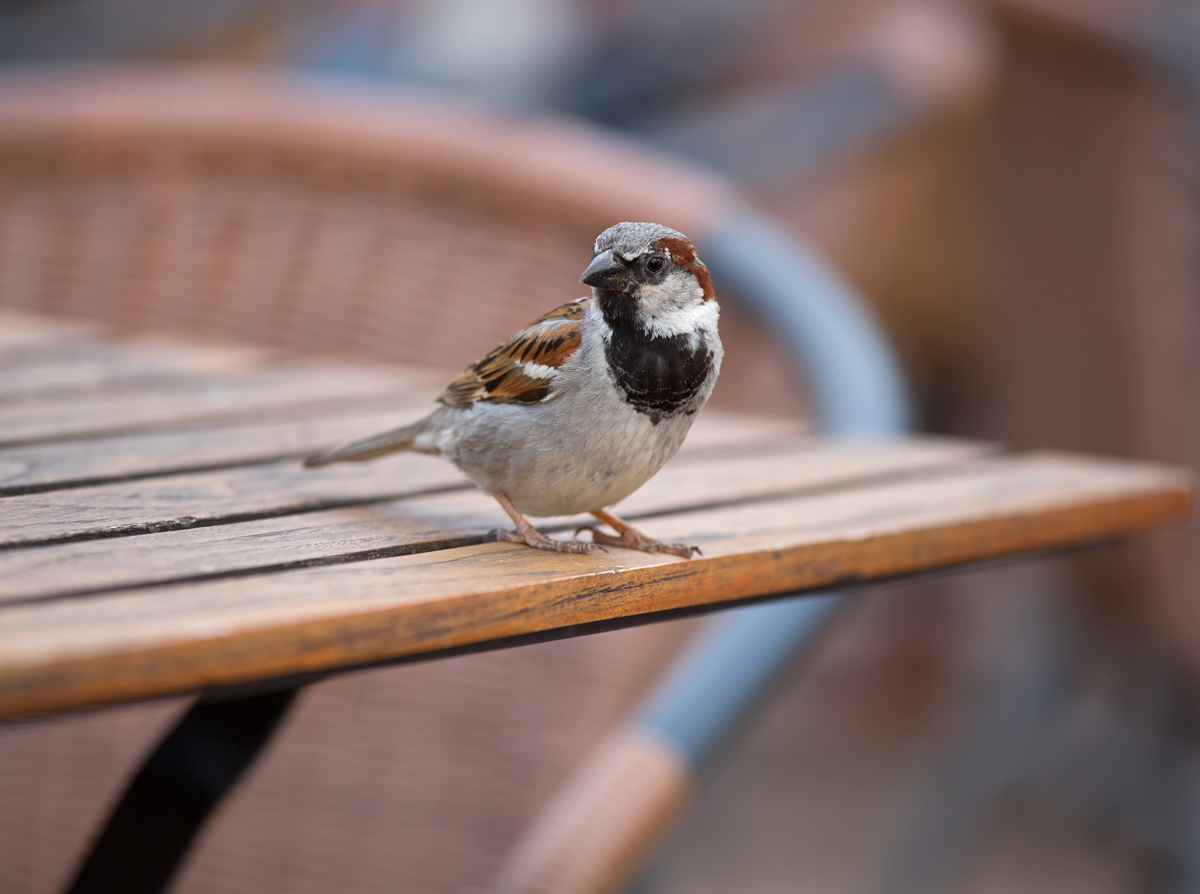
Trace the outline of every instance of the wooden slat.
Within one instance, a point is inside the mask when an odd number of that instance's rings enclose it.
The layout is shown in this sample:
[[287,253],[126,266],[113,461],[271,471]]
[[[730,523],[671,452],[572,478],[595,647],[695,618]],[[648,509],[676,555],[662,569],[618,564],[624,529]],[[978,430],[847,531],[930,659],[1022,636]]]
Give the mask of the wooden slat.
[[[0,496],[123,479],[261,463],[299,457],[315,450],[398,426],[418,417],[432,405],[419,406],[422,395],[413,395],[392,408],[355,413],[348,407],[345,415],[336,415],[327,407],[315,418],[239,426],[233,433],[224,427],[162,432],[0,449]],[[685,452],[702,447],[712,449],[742,444],[769,443],[800,436],[806,428],[792,419],[725,414],[709,410],[699,416],[684,446]]]
[[[275,464],[177,475],[8,497],[0,503],[0,549],[43,542],[168,530],[223,520],[286,514],[355,502],[381,501],[397,496],[452,486],[466,481],[450,463],[418,454],[405,454],[367,465],[342,465],[320,470],[304,470],[296,460]],[[396,414],[396,425],[424,413],[429,405],[423,402],[418,410]],[[225,432],[226,437],[235,437],[237,432]]]
[[413,379],[413,374],[390,370],[297,367],[274,369],[268,372],[195,385],[172,383],[148,393],[83,395],[0,407],[0,447],[48,441],[199,426],[238,420],[257,421],[315,416],[318,407],[387,401],[394,404],[399,397],[427,402],[434,389],[425,381]]
[[190,474],[4,498],[0,518],[0,549],[42,543],[108,536],[125,536],[233,520],[288,514],[353,503],[376,502],[436,489],[465,485],[465,478],[451,465],[431,457],[408,454],[401,462],[385,462],[374,468],[360,465],[335,466],[319,473],[303,470],[297,462]]
[[[351,558],[363,559],[379,552],[422,551],[457,542],[479,541],[491,529],[512,525],[495,502],[474,490],[220,526],[155,533],[151,539],[136,537],[0,552],[0,603],[185,578]],[[679,456],[618,508],[621,513],[636,518],[735,500],[752,501],[803,490],[858,485],[865,481],[941,468],[980,455],[987,445],[935,440],[830,445],[820,442],[763,449],[732,456],[708,451],[702,445]],[[387,479],[392,488],[405,479],[406,473]]]
[[7,375],[48,363],[67,363],[90,360],[103,360],[119,353],[116,340],[111,338],[102,339],[88,336],[81,336],[73,338],[65,338],[29,345],[17,343],[0,349],[0,373]]
[[106,390],[157,389],[168,383],[200,380],[247,371],[261,363],[260,353],[246,349],[198,348],[190,345],[139,342],[128,344],[114,344],[98,356],[57,358],[35,355],[18,368],[5,368],[0,376],[0,405],[25,401],[55,399],[76,394]]
[[[466,484],[465,478],[454,466],[440,459],[416,454],[403,454],[369,465],[345,465],[306,471],[296,462],[176,476],[6,498],[0,524],[0,548],[157,532],[201,525],[307,512],[322,508],[388,500]],[[893,446],[865,445],[855,448],[816,444],[765,456],[759,454],[716,462],[677,488],[681,492],[721,492],[723,499],[738,496],[749,498],[844,478],[945,461],[947,456],[960,456],[964,448],[950,443],[913,441]]]
[[5,608],[0,614],[0,715],[28,714],[394,658],[571,626],[779,593],[860,582],[1035,550],[1045,550],[1122,534],[1187,513],[1193,479],[1185,472],[1135,464],[1044,456],[982,460],[951,467],[945,475],[786,499],[771,503],[665,516],[645,526],[653,536],[699,543],[707,556],[689,561],[619,550],[600,556],[561,556],[510,544],[489,544],[375,561]]
[[352,405],[341,415],[332,407],[306,414],[309,418],[266,423],[138,434],[0,449],[0,496],[98,484],[113,480],[122,480],[251,465],[297,458],[342,440],[402,425],[428,411],[430,404],[418,405],[420,397],[397,398],[394,406],[355,412]]
[[98,324],[61,320],[50,320],[43,317],[24,313],[10,309],[0,309],[0,369],[8,358],[28,355],[40,350],[48,351],[58,346],[86,343],[97,344],[104,329]]

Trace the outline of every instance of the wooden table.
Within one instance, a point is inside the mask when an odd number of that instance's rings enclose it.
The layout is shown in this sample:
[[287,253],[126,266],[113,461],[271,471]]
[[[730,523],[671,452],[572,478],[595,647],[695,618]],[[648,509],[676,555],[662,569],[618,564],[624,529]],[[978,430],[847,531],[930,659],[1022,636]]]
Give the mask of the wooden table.
[[[698,544],[705,556],[689,561],[620,550],[594,557],[551,554],[486,540],[507,519],[448,462],[407,454],[367,465],[303,471],[297,459],[316,448],[395,425],[425,413],[441,382],[408,371],[274,363],[250,351],[113,340],[86,329],[6,313],[0,320],[0,695],[0,717],[21,716],[307,675],[634,623],[774,595],[878,580],[1001,557],[1103,541],[1186,515],[1194,482],[1189,472],[1141,463],[1046,453],[1011,456],[990,445],[931,438],[835,443],[809,438],[794,423],[703,412],[681,454],[621,508],[655,538]],[[570,533],[575,520],[557,520],[546,529]]]
[[[813,438],[794,422],[703,412],[678,457],[620,508],[652,537],[700,545],[705,555],[690,561],[617,549],[599,556],[558,555],[489,540],[487,532],[508,522],[496,503],[469,485],[451,464],[408,454],[365,465],[303,470],[298,460],[312,450],[403,423],[427,412],[443,381],[411,371],[279,362],[250,350],[112,339],[93,329],[0,312],[0,720],[194,691],[203,695],[149,758],[126,791],[75,878],[70,891],[162,892],[207,816],[271,736],[300,685],[341,669],[505,646],[653,620],[778,595],[862,583],[1003,557],[1104,541],[1187,514],[1193,493],[1190,472],[1144,464],[1055,454],[1007,455],[992,445],[928,438],[833,443]],[[557,519],[542,528],[569,534],[579,519]]]

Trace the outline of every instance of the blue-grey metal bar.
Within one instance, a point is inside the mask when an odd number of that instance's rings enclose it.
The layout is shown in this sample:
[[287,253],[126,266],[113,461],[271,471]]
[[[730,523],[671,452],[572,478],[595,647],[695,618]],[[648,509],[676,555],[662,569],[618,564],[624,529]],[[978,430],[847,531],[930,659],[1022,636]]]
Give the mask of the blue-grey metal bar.
[[692,767],[699,767],[732,729],[803,643],[813,641],[842,599],[834,594],[822,594],[733,610],[712,621],[688,645],[650,695],[635,722],[638,727],[668,741],[686,755]]
[[901,366],[872,311],[844,280],[791,233],[759,214],[746,210],[703,239],[704,257],[719,287],[730,292],[785,342],[798,368],[803,370],[815,407],[819,431],[828,435],[901,432],[910,426],[910,406]]
[[[747,210],[724,223],[718,231],[701,235],[704,256],[720,292],[733,294],[785,341],[813,396],[820,431],[833,435],[897,433],[909,427],[909,403],[900,366],[872,312],[840,277],[789,233],[763,217]],[[712,753],[792,656],[816,636],[843,599],[833,593],[738,609],[714,619],[683,653],[649,696],[634,720],[636,726],[673,744],[697,767]]]

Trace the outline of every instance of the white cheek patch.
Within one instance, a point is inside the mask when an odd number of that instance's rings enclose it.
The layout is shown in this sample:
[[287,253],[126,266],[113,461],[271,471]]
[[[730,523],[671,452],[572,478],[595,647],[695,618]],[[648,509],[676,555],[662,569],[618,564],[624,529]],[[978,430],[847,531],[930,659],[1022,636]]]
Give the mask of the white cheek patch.
[[681,271],[673,271],[658,284],[643,284],[638,291],[640,309],[648,316],[656,316],[668,313],[690,302],[691,285],[695,281]]
[[679,311],[674,321],[688,337],[690,348],[695,349],[700,342],[702,332],[716,334],[719,317],[719,307],[715,301],[706,301],[698,304],[693,304]]
[[680,273],[672,275],[656,286],[643,286],[639,293],[641,301],[640,314],[647,331],[656,336],[663,337],[686,334],[694,338],[697,329],[715,329],[719,310],[715,301],[703,301],[703,288],[691,286],[694,280]]
[[680,335],[686,335],[693,346],[698,342],[700,331],[716,331],[718,309],[714,301],[695,303],[671,311],[651,319],[645,328],[652,335],[658,337],[668,337]]

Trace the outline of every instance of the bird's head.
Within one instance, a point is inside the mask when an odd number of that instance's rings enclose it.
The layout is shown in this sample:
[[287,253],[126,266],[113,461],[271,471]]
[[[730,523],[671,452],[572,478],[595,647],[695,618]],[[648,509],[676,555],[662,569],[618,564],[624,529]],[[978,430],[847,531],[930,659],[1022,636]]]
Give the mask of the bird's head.
[[616,317],[638,322],[647,330],[671,331],[676,318],[714,298],[711,277],[690,240],[680,232],[655,223],[625,222],[606,229],[596,239],[593,259],[581,276],[581,282],[592,287],[606,317]]

